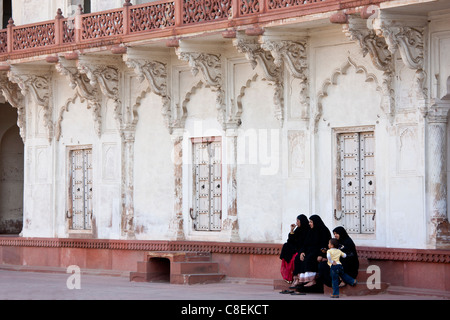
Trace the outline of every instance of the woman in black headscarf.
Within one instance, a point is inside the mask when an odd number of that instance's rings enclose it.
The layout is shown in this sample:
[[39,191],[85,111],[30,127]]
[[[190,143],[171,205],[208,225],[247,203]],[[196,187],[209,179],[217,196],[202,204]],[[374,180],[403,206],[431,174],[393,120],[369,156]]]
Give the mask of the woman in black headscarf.
[[[359,263],[358,257],[355,244],[346,231],[342,226],[340,226],[333,229],[334,236],[339,242],[339,246],[338,248],[346,254],[346,258],[342,258],[340,261],[343,267],[345,272],[353,278],[356,279],[357,275],[358,275]],[[328,287],[332,287],[332,283],[330,273],[330,267],[325,259],[319,265],[319,277],[322,283],[328,286]],[[343,281],[341,284],[346,285]]]
[[359,264],[358,256],[355,244],[346,231],[341,225],[332,230],[335,237],[339,242],[339,249],[346,254],[346,258],[341,259],[341,262],[346,273],[352,277],[352,278],[356,279],[358,274]]
[[284,280],[290,283],[293,279],[294,265],[294,259],[298,253],[298,250],[302,247],[308,232],[310,228],[309,223],[307,218],[304,214],[300,214],[302,215],[297,216],[296,224],[291,224],[291,230],[288,236],[288,239],[281,249],[280,258],[282,261],[281,272]]
[[318,215],[312,215],[309,219],[310,230],[303,246],[300,250],[300,260],[303,261],[305,274],[304,275],[305,287],[309,287],[315,285],[316,274],[318,270],[319,259],[326,258],[326,253],[321,250],[328,248],[328,242],[331,238],[331,234],[329,230]]

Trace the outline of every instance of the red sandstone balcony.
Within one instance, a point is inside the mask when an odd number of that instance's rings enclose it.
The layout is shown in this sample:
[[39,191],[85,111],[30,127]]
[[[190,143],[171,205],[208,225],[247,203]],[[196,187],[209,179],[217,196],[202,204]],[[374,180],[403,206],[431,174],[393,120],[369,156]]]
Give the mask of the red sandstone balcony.
[[0,30],[0,61],[71,51],[79,49],[124,44],[135,41],[178,37],[184,35],[202,32],[220,31],[257,25],[264,25],[272,22],[295,18],[308,15],[345,10],[349,12],[359,10],[364,6],[385,2],[391,0],[166,0],[137,5],[131,5],[130,0],[126,0],[122,8],[86,14],[80,14],[73,18],[64,17],[59,9],[54,20],[19,26],[15,26],[11,18],[6,29]]

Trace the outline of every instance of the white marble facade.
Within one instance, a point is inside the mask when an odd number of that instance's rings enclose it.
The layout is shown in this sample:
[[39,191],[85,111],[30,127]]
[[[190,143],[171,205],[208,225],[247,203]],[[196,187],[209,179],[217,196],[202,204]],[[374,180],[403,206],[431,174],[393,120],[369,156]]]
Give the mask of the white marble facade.
[[[77,59],[59,58],[59,62],[26,64],[12,60],[10,70],[1,77],[1,89],[6,99],[18,112],[18,122],[24,146],[23,237],[89,237],[113,239],[166,240],[171,239],[284,243],[290,225],[298,214],[319,214],[330,229],[343,223],[356,230],[352,235],[358,245],[409,248],[433,248],[441,246],[440,228],[447,223],[449,138],[448,111],[450,99],[450,11],[442,10],[423,15],[395,16],[383,9],[375,20],[351,16],[347,24],[320,23],[317,27],[267,28],[262,36],[247,36],[241,30],[231,39],[221,37],[181,39],[178,47],[133,46],[123,55],[93,50],[79,53]],[[203,143],[209,148],[212,136],[222,149],[216,179],[211,185],[219,196],[213,200],[215,216],[211,230],[199,229],[196,192],[195,143]],[[84,197],[89,197],[87,225],[73,230],[73,151],[81,150],[89,166]],[[343,174],[343,163],[352,158],[359,163],[359,186],[357,203],[345,198],[350,194],[344,184],[355,186],[354,173]],[[359,208],[358,222],[349,215],[350,202]],[[355,153],[340,149],[353,141],[360,147]],[[364,213],[363,204],[371,207]]]

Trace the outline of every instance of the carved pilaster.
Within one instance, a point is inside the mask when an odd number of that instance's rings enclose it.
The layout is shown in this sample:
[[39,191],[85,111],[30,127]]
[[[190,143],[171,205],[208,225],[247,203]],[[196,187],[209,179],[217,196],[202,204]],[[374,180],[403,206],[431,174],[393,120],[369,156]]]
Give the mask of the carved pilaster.
[[226,220],[223,222],[223,226],[224,230],[228,230],[230,233],[230,241],[235,242],[240,242],[239,231],[238,217],[237,204],[237,142],[238,132],[236,128],[227,128],[226,133],[227,155],[227,200],[228,198],[227,207],[227,211],[228,215]]
[[178,47],[176,52],[180,60],[188,61],[192,71],[195,77],[200,70],[204,80],[216,93],[216,105],[218,113],[218,120],[222,127],[225,128],[225,117],[226,111],[224,86],[222,78],[222,66],[220,54],[215,54],[183,51],[182,47]]
[[10,103],[12,107],[16,108],[18,115],[17,124],[20,130],[20,136],[25,144],[26,138],[26,111],[24,103],[24,97],[21,93],[19,86],[15,83],[9,81],[7,74],[1,71],[0,76],[0,89],[2,93],[6,100]]
[[47,129],[48,141],[51,143],[54,131],[54,125],[52,120],[53,108],[50,103],[51,89],[51,76],[49,71],[47,68],[29,67],[22,67],[12,66],[10,71],[8,73],[8,77],[10,81],[17,84],[21,91],[21,94],[25,97],[29,94],[33,101],[44,110],[43,119],[44,125]]
[[275,59],[269,51],[264,50],[258,40],[253,37],[248,37],[238,34],[236,39],[233,40],[233,44],[239,52],[243,53],[250,62],[253,68],[260,64],[268,81],[272,82],[275,88],[274,99],[274,115],[279,122],[281,127],[283,126],[284,119],[283,74],[283,68],[275,63]]
[[363,19],[350,16],[348,18],[348,23],[343,25],[343,31],[350,39],[357,42],[361,47],[363,56],[369,55],[375,68],[383,72],[382,90],[383,96],[382,106],[383,110],[388,116],[392,123],[395,116],[395,93],[393,87],[393,82],[395,74],[394,69],[394,61],[392,52],[390,50],[385,38],[381,37],[376,34],[375,30],[367,28],[367,22]]
[[426,184],[428,223],[428,239],[432,245],[439,241],[439,227],[445,220],[448,224],[447,210],[448,206],[447,201],[447,170],[446,166],[447,160],[447,121],[450,108],[450,101],[436,100],[428,109],[426,117],[427,122],[426,161],[427,165],[426,172]]
[[122,144],[122,184],[121,188],[122,192],[122,213],[121,217],[122,223],[121,227],[122,235],[129,239],[135,238],[134,213],[134,154],[135,132],[135,128],[125,127],[121,128]]
[[184,222],[182,210],[183,198],[183,169],[182,171],[183,165],[182,161],[183,155],[183,150],[182,146],[183,138],[183,131],[180,129],[176,129],[172,135],[173,149],[174,180],[174,212],[169,227],[169,237],[173,238],[177,240],[181,240],[185,239],[184,230]]

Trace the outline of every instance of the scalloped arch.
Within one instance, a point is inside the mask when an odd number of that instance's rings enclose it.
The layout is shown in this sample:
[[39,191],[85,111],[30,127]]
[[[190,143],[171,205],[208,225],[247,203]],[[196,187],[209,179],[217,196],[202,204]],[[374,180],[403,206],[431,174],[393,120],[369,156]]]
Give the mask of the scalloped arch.
[[322,103],[323,99],[328,96],[328,91],[331,85],[337,85],[337,81],[340,76],[346,75],[350,67],[354,67],[357,74],[364,74],[366,78],[364,82],[374,82],[376,86],[376,91],[382,93],[382,89],[378,82],[377,77],[373,74],[368,72],[364,66],[358,66],[349,56],[346,61],[341,68],[335,69],[330,78],[328,78],[323,82],[322,87],[317,96],[317,101],[316,108],[313,112],[313,121],[312,125],[316,133],[317,130],[318,122],[322,116],[323,112],[323,108]]

